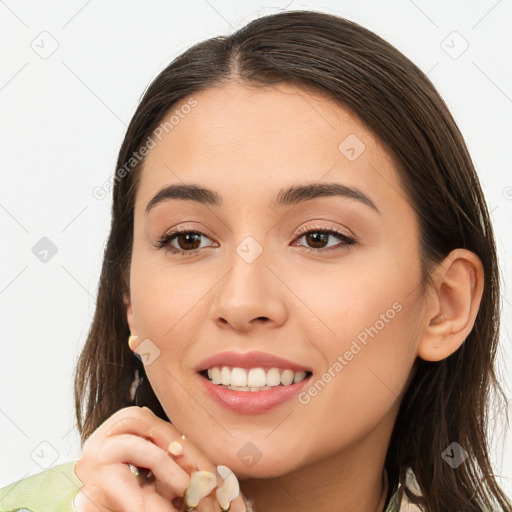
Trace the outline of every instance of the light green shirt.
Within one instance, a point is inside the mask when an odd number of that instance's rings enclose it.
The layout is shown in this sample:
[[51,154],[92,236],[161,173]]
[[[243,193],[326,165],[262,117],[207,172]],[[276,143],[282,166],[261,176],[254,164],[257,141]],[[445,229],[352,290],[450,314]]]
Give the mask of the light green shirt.
[[74,471],[77,459],[63,464],[55,466],[47,470],[20,480],[0,489],[0,512],[28,511],[37,512],[74,512],[73,500],[83,484]]
[[[77,460],[73,460],[20,480],[0,489],[0,512],[77,512],[73,505],[73,500],[83,484],[74,471]],[[412,512],[420,509],[409,504],[401,485],[392,496],[385,512]]]

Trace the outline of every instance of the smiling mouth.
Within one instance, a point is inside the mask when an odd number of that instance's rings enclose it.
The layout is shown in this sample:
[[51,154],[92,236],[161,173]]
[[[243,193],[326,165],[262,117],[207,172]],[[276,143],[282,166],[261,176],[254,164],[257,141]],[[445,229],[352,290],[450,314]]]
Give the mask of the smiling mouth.
[[253,392],[269,390],[277,388],[289,387],[310,378],[313,372],[307,371],[296,371],[276,367],[268,368],[257,367],[249,369],[245,368],[224,366],[214,366],[214,367],[198,372],[200,375],[211,383],[223,388],[238,391]]

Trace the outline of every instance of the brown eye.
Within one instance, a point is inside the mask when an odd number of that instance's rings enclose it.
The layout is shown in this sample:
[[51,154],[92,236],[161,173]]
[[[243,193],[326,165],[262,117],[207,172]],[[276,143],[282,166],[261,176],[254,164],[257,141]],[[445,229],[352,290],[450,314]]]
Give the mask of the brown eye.
[[[304,238],[308,246],[303,246],[307,251],[321,252],[342,249],[356,243],[354,239],[339,231],[331,228],[332,229],[319,229],[299,230],[303,233],[298,239]],[[336,238],[342,242],[330,247],[327,245],[330,238]]]
[[183,255],[188,254],[193,254],[201,248],[201,237],[208,238],[205,234],[197,231],[176,229],[174,231],[164,234],[160,239],[156,245],[156,247],[160,249],[165,248],[166,252],[179,253]]
[[305,235],[304,236],[308,244],[314,248],[319,249],[323,248],[327,243],[329,239],[330,235],[324,232],[320,232],[316,231],[317,232],[311,232]]
[[182,233],[184,234],[179,234],[174,237],[180,249],[187,250],[194,250],[199,248],[201,242],[200,237],[201,235],[197,233]]

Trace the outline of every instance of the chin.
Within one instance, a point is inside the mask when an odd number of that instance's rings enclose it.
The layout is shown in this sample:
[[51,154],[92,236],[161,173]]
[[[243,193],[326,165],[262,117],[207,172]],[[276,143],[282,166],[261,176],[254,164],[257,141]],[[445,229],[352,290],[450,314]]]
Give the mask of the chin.
[[240,481],[254,479],[263,479],[279,477],[297,470],[300,466],[298,461],[293,461],[279,453],[274,451],[271,456],[267,457],[262,456],[258,461],[251,465],[239,459],[236,455],[234,457],[227,457],[221,458],[221,462],[216,463],[228,466],[235,474]]

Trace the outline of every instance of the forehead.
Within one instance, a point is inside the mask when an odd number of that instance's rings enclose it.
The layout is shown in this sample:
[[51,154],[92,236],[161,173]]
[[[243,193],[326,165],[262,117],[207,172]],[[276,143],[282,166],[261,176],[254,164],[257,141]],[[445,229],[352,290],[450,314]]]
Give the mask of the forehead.
[[[400,188],[393,156],[364,124],[345,107],[314,90],[299,88],[289,84],[252,88],[236,83],[219,87],[213,87],[196,93],[173,106],[162,121],[159,139],[154,137],[156,144],[145,159],[137,194],[137,208],[143,208],[151,197],[167,183],[194,182],[219,191],[223,197],[232,195],[249,201],[265,200],[267,205],[270,199],[269,189],[282,189],[293,183],[335,181],[389,195],[396,195]],[[172,117],[173,122],[165,124]]]

